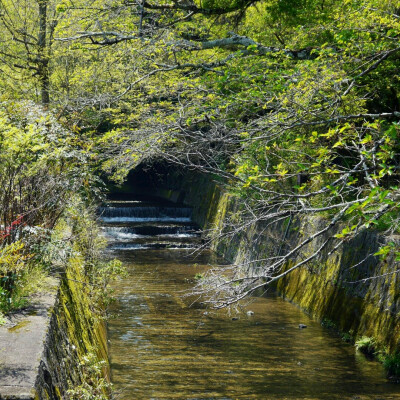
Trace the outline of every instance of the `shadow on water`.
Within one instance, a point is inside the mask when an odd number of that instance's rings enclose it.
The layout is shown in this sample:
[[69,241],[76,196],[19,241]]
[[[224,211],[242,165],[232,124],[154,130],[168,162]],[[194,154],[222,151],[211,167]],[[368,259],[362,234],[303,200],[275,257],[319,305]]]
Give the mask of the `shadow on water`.
[[[182,292],[190,288],[195,274],[200,273],[218,260],[210,250],[194,255],[192,245],[200,240],[195,226],[190,221],[190,211],[166,204],[158,205],[152,200],[151,204],[143,200],[129,205],[112,203],[113,210],[104,210],[104,234],[109,240],[111,253],[125,262],[130,276],[117,282],[114,287],[117,298],[112,310],[115,315],[109,323],[109,332],[112,376],[118,399],[363,399],[400,399],[400,387],[386,382],[382,367],[378,363],[367,360],[350,346],[328,332],[294,306],[275,296],[254,299],[247,309],[255,312],[251,317],[244,313],[234,320],[225,312],[211,312],[197,306],[189,307],[190,299],[181,297]],[[299,323],[307,325],[307,329],[299,329]],[[140,207],[136,214],[133,207]],[[118,206],[126,210],[115,210]]]

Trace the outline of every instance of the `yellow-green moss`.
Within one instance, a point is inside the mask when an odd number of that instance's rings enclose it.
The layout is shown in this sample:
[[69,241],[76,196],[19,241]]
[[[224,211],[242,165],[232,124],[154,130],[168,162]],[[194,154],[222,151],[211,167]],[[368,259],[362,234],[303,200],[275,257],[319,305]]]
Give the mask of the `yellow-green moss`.
[[[105,322],[92,311],[93,306],[87,281],[83,268],[83,260],[79,257],[74,257],[70,259],[60,283],[57,305],[52,312],[48,336],[46,343],[44,360],[40,367],[36,399],[61,399],[66,398],[67,391],[78,387],[86,381],[91,381],[91,377],[84,376],[85,372],[84,366],[89,356],[106,362],[103,370],[103,374],[109,382],[109,372],[106,329]],[[104,393],[108,390],[105,386]]]
[[60,305],[63,311],[62,315],[65,317],[68,330],[68,335],[77,349],[79,357],[82,357],[89,352],[95,352],[100,359],[108,360],[106,330],[104,322],[95,316],[91,309],[90,295],[86,278],[83,271],[83,262],[77,257],[71,259],[61,286],[60,295]]
[[[352,336],[358,337],[363,336],[370,336],[376,338],[377,342],[386,348],[390,353],[397,350],[400,339],[400,327],[399,318],[392,314],[387,310],[383,310],[376,302],[372,303],[367,300],[371,295],[369,291],[364,298],[348,295],[344,289],[337,286],[334,279],[338,277],[340,265],[335,263],[328,259],[321,268],[322,272],[318,274],[311,273],[305,268],[299,268],[279,281],[277,287],[279,291],[284,297],[293,302],[318,319],[328,318],[334,322],[341,331],[352,332]],[[397,293],[399,289],[397,286],[397,290],[391,289]]]

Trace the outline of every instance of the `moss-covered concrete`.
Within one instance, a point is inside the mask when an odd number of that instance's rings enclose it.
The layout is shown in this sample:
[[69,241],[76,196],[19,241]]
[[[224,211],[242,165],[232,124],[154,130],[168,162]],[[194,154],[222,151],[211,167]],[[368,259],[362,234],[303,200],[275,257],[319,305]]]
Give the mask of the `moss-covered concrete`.
[[[105,322],[95,316],[91,308],[90,295],[83,269],[83,262],[78,258],[72,258],[60,283],[57,306],[52,314],[45,347],[36,384],[37,399],[60,399],[64,398],[68,389],[76,388],[86,379],[91,378],[83,375],[82,365],[89,354],[93,354],[100,360],[108,361],[106,327]],[[109,375],[108,368],[104,368],[104,375]]]
[[[96,317],[92,311],[87,281],[82,268],[82,260],[73,257],[61,278],[52,284],[53,288],[50,292],[37,295],[33,302],[31,307],[13,316],[7,325],[0,327],[0,399],[26,400],[65,399],[68,389],[77,389],[87,377],[82,365],[89,354],[93,354],[100,360],[108,360],[107,348],[106,327],[104,322]],[[107,366],[103,373],[108,376]]]

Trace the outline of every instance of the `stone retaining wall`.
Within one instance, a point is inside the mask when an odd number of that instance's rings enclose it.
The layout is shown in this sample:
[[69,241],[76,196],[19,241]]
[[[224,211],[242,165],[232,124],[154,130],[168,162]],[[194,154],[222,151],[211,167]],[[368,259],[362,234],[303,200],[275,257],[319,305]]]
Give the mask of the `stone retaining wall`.
[[[79,258],[71,259],[66,271],[59,280],[52,280],[50,292],[37,295],[27,309],[11,317],[6,325],[0,327],[0,399],[26,400],[65,399],[68,390],[79,387],[87,377],[84,369],[85,359],[90,355],[99,360],[106,360],[108,366],[106,327],[103,321],[99,320],[91,310],[86,281]],[[106,366],[103,372],[106,377],[110,374]]]

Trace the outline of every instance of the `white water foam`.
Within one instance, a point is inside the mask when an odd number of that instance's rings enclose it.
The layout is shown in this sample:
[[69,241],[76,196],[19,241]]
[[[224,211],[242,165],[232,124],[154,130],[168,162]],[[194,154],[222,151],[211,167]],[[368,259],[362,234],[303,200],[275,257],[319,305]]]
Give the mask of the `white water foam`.
[[195,246],[191,246],[187,245],[183,246],[176,246],[166,247],[168,246],[157,247],[149,245],[143,244],[133,244],[129,245],[113,245],[106,250],[113,252],[116,251],[126,251],[145,250],[149,250],[153,249],[158,250],[186,250],[190,249],[192,250],[196,248]]
[[112,223],[114,222],[119,223],[142,222],[191,222],[191,218],[187,217],[142,217],[144,218],[138,217],[101,217],[100,220],[106,223]]
[[162,234],[154,235],[159,238],[165,237],[168,238],[188,238],[195,237],[198,235],[191,233],[177,233],[175,234]]
[[126,240],[142,238],[147,238],[152,237],[147,235],[142,235],[138,234],[121,232],[114,231],[110,231],[104,230],[104,236],[108,237],[106,238],[111,238],[115,240],[119,240],[118,239],[122,240]]

